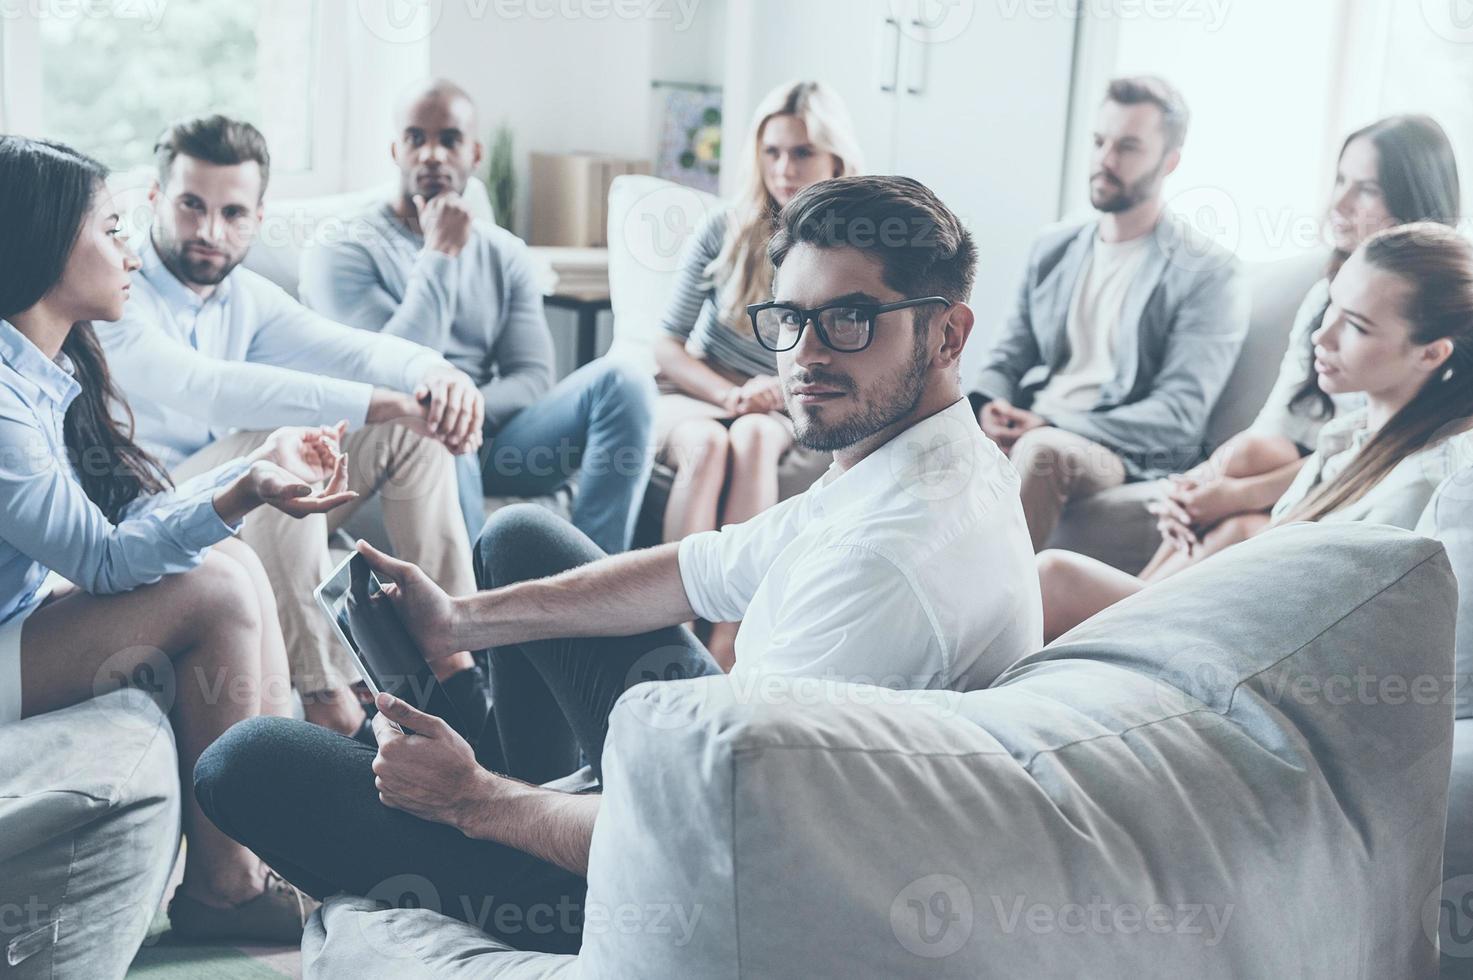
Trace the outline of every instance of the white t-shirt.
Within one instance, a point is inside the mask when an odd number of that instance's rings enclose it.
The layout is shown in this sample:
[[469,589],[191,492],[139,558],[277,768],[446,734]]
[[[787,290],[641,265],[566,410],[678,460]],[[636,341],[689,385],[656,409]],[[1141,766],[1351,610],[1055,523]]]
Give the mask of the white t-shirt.
[[1094,408],[1101,388],[1116,374],[1115,356],[1121,312],[1129,289],[1144,259],[1152,235],[1147,234],[1125,242],[1108,243],[1095,236],[1091,254],[1076,284],[1067,317],[1066,332],[1070,353],[1068,360],[1035,395],[1031,410],[1046,417],[1052,411],[1088,411]]
[[735,643],[734,681],[781,675],[870,684],[901,690],[932,689],[969,690],[984,686],[1010,665],[1042,644],[1042,611],[1034,557],[1020,501],[1018,474],[996,446],[983,436],[965,398],[898,435],[846,471],[835,464],[815,486],[744,523],[685,537],[677,552],[683,584],[695,614],[712,621],[742,621]]

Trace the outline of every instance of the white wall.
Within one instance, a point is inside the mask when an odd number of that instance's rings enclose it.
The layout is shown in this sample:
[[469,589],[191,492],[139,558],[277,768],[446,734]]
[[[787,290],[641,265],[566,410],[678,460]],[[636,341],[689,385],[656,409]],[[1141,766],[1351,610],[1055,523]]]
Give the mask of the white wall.
[[[1094,112],[1110,76],[1149,72],[1169,79],[1181,89],[1193,116],[1180,167],[1166,185],[1173,206],[1200,228],[1249,261],[1280,257],[1317,246],[1319,223],[1326,206],[1343,124],[1336,116],[1344,11],[1339,0],[1233,0],[1229,3],[1181,5],[1173,16],[1147,16],[1146,7],[1097,6],[1095,20],[1086,25],[1090,77],[1079,79],[1066,186],[1066,211],[1071,215],[1088,213],[1087,154]],[[1108,11],[1138,10],[1134,17]]]
[[657,79],[719,83],[721,64],[718,26],[724,17],[723,0],[646,0],[643,17],[620,17],[636,4],[558,4],[548,0],[530,0],[524,4],[446,0],[429,41],[430,70],[464,85],[480,105],[485,131],[504,121],[513,129],[519,181],[518,229],[528,227],[528,160],[531,152],[594,151],[648,160],[653,152],[658,124],[650,82]]

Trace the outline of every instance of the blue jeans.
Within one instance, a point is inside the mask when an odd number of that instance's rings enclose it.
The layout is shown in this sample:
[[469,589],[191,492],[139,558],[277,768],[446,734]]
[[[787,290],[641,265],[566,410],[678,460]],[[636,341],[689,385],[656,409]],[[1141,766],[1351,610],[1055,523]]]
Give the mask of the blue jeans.
[[571,522],[607,553],[620,553],[630,547],[653,460],[651,438],[656,389],[650,373],[616,359],[601,358],[571,373],[540,400],[514,414],[494,435],[488,431],[481,455],[456,458],[461,501],[473,542],[479,535],[484,518],[483,495],[529,497],[546,495],[578,477]]
[[[202,809],[221,831],[252,850],[297,887],[320,899],[341,890],[403,906],[429,907],[476,925],[519,949],[575,952],[580,944],[586,883],[582,877],[504,845],[467,838],[456,829],[385,807],[378,799],[372,768],[374,748],[303,720],[259,716],[236,724],[204,751],[194,770],[194,789]],[[721,673],[708,652],[688,630],[675,625],[636,636],[534,641],[490,650],[494,704],[476,748],[481,765],[536,784],[573,772],[580,754],[588,758],[601,785],[603,748],[613,705],[628,688],[648,680],[675,680]],[[542,508],[526,505],[500,509],[489,521],[475,548],[476,583],[484,590],[544,577],[602,558],[604,553],[581,532]],[[557,926],[539,932],[525,927],[539,915]],[[504,919],[503,905],[516,912]]]

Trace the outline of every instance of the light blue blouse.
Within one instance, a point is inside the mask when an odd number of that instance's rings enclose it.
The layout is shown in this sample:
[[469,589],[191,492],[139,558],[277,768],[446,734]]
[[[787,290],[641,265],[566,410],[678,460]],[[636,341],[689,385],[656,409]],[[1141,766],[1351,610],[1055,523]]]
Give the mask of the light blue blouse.
[[115,526],[85,493],[66,452],[62,424],[68,407],[81,391],[65,354],[52,361],[10,323],[0,319],[0,624],[27,614],[41,602],[36,594],[50,569],[92,594],[120,593],[197,566],[208,548],[238,530],[224,522],[213,506],[213,493],[245,471],[247,461],[235,460],[184,483],[172,491],[136,499]]

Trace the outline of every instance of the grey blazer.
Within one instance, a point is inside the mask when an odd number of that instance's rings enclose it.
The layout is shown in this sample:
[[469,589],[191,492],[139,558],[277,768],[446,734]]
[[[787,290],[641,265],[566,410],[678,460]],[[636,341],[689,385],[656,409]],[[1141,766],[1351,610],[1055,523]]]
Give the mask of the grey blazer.
[[[1114,378],[1101,388],[1097,404],[1087,412],[1055,412],[1048,422],[1112,449],[1124,459],[1130,479],[1145,479],[1188,468],[1203,458],[1206,422],[1235,364],[1248,329],[1250,299],[1239,260],[1168,212],[1158,223],[1137,280],[1128,288],[1120,322]],[[999,397],[1021,407],[1069,360],[1066,321],[1075,286],[1089,257],[1098,222],[1050,228],[1034,243],[1016,308],[975,383],[971,395],[974,405]]]

